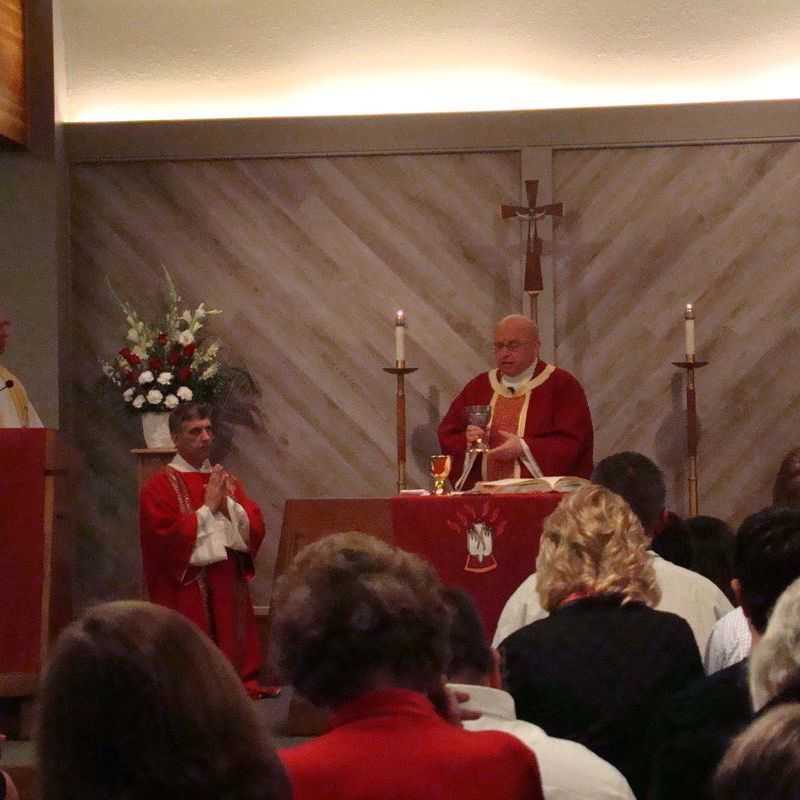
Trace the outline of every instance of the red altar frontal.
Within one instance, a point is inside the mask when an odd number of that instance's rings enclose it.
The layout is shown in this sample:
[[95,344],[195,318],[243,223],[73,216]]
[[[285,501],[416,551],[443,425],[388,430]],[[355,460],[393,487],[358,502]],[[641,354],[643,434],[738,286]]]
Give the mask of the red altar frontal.
[[404,496],[389,498],[349,499],[287,500],[275,576],[283,573],[296,552],[307,544],[333,533],[355,530],[374,535],[424,557],[432,563],[446,584],[463,588],[475,599],[490,638],[493,634],[501,611],[507,599],[524,579],[534,571],[543,521],[557,506],[562,496],[556,493],[506,495]]

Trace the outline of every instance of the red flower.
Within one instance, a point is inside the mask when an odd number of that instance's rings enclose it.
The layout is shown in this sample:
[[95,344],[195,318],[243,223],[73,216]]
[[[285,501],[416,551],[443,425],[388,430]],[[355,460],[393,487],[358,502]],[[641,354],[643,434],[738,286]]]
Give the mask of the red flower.
[[148,360],[148,364],[151,370],[158,371],[162,370],[163,363],[161,359],[155,356],[151,356]]
[[126,358],[130,365],[136,367],[141,363],[141,359],[134,353],[130,353]]
[[173,350],[169,355],[167,359],[170,365],[176,365],[180,361],[181,355],[180,350]]
[[168,339],[167,333],[161,332],[158,337],[158,343],[163,346],[167,343]]
[[188,367],[184,367],[179,369],[177,373],[180,382],[185,383],[189,381],[192,376],[192,369]]
[[194,354],[196,350],[196,346],[193,342],[192,344],[188,345],[183,348],[183,352],[186,357],[191,358]]

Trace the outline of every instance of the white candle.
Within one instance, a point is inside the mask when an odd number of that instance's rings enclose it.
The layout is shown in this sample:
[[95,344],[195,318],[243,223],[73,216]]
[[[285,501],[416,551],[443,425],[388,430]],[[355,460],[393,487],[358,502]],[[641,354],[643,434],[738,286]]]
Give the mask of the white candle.
[[692,304],[686,304],[685,315],[685,352],[688,361],[695,357],[695,316]]
[[396,361],[398,366],[404,365],[405,359],[405,338],[406,320],[404,310],[397,310],[395,317],[395,339]]

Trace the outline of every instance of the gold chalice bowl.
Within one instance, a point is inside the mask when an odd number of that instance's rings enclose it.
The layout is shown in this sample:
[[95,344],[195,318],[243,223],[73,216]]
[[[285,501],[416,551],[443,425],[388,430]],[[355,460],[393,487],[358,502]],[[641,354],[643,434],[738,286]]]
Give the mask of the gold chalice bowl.
[[430,471],[434,481],[433,494],[438,495],[446,494],[445,485],[451,470],[451,456],[442,454],[437,454],[430,457]]

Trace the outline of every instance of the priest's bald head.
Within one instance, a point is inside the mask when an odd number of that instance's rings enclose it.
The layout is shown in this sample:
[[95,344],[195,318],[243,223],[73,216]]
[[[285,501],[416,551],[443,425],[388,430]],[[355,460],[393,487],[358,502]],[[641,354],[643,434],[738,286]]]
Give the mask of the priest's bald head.
[[512,377],[522,374],[537,362],[539,356],[540,342],[538,328],[535,322],[529,318],[522,315],[515,314],[507,316],[500,320],[495,329],[494,346],[497,367],[502,374]]

